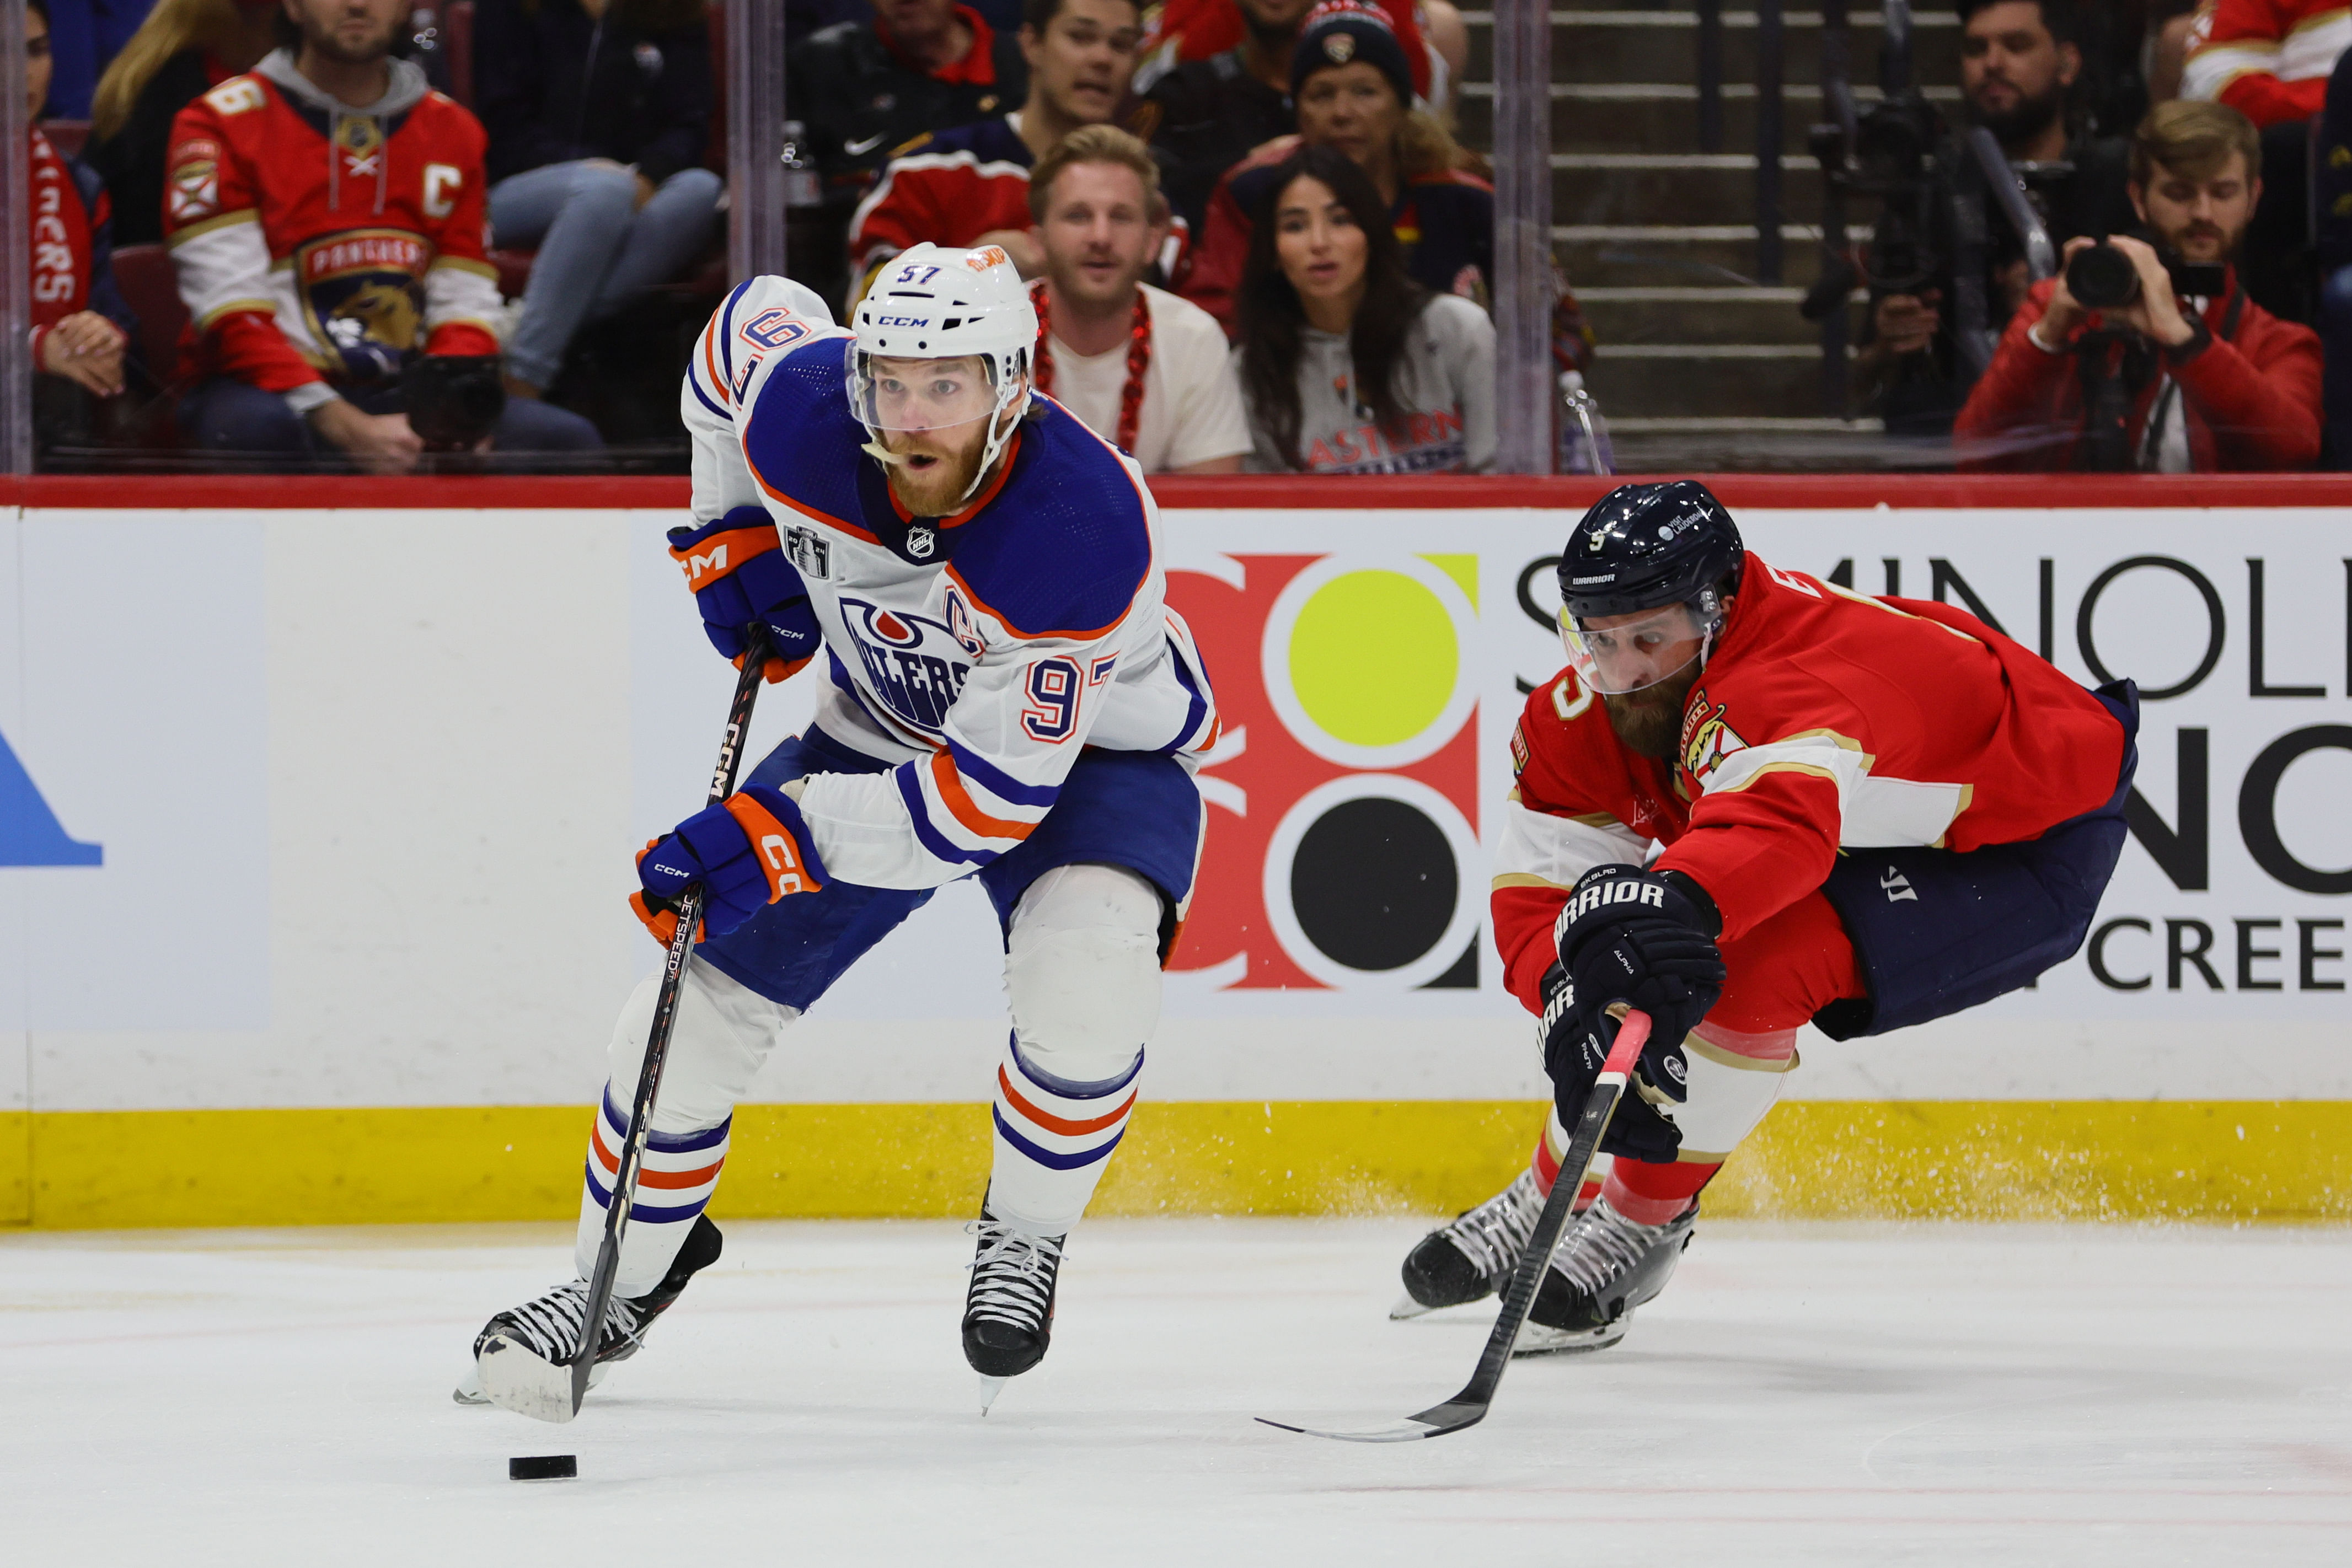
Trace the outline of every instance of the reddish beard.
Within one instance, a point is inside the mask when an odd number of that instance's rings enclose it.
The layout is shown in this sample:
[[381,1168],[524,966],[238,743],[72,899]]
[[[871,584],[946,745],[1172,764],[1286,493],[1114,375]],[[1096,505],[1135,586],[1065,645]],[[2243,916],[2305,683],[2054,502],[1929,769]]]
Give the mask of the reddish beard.
[[1603,704],[1612,729],[1623,745],[1637,755],[1663,760],[1674,758],[1678,747],[1681,722],[1689,692],[1696,680],[1697,670],[1688,669],[1651,686],[1632,693],[1602,695]]

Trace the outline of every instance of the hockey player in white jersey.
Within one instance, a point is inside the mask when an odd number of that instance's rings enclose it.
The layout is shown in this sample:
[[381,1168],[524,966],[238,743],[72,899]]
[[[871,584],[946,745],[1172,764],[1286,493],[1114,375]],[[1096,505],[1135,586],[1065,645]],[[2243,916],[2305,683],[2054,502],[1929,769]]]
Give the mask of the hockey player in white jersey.
[[[992,1063],[994,1150],[961,1329],[970,1364],[993,1380],[1028,1371],[1047,1350],[1061,1252],[1127,1126],[1160,1004],[1160,973],[1192,883],[1203,818],[1192,770],[1217,731],[1212,693],[1183,622],[1164,604],[1154,505],[1135,463],[1029,385],[1034,309],[1003,252],[919,246],[895,257],[845,330],[802,286],[771,276],[737,287],[697,345],[681,402],[693,444],[693,524],[670,537],[714,645],[740,664],[752,627],[763,629],[772,680],[821,658],[824,685],[814,723],[755,767],[743,789],[649,846],[639,861],[638,914],[667,942],[676,899],[698,881],[709,890],[704,937],[693,951],[598,1363],[633,1355],[649,1323],[719,1251],[719,1230],[703,1212],[721,1176],[733,1108],[777,1039],[855,960],[948,882],[976,876],[1003,920],[1012,1030]],[[658,987],[649,977],[621,1012],[610,1048],[609,1083],[591,1131],[574,1266],[593,1268]],[[478,1337],[562,1363],[581,1344],[584,1277],[493,1318]]]

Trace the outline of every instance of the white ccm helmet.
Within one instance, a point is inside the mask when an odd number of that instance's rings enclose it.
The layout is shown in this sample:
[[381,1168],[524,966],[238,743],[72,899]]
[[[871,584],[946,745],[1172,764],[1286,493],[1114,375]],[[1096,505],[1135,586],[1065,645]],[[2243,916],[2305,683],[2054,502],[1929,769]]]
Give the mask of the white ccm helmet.
[[[849,393],[853,412],[876,440],[867,449],[881,456],[879,432],[946,428],[986,417],[990,423],[979,467],[962,499],[967,501],[991,470],[1027,405],[1030,365],[1038,332],[1037,318],[1026,287],[1003,248],[992,246],[969,250],[926,243],[901,251],[885,265],[854,314],[855,344],[848,364]],[[987,384],[961,396],[938,397],[893,381],[879,386],[872,370],[873,359],[950,359],[976,355],[984,364]]]

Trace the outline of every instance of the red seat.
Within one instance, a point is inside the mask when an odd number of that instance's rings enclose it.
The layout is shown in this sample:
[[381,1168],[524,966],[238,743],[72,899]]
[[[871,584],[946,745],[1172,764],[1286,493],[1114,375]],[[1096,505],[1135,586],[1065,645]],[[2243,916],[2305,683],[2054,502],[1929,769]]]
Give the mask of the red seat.
[[444,8],[440,20],[442,41],[451,85],[451,96],[470,110],[474,108],[473,50],[474,0],[451,0]]
[[111,266],[117,287],[138,320],[138,348],[157,384],[169,387],[175,382],[182,338],[189,323],[189,314],[177,289],[175,270],[167,246],[159,244],[121,246],[112,252]]

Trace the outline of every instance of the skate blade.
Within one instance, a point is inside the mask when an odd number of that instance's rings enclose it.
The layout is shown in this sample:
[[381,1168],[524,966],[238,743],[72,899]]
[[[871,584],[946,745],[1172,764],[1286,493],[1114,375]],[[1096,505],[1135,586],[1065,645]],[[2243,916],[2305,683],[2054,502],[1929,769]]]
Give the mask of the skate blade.
[[1401,1296],[1389,1311],[1388,1317],[1391,1322],[1407,1321],[1424,1315],[1436,1309],[1423,1304],[1407,1293]]
[[[490,1407],[493,1402],[484,1390],[478,1364],[469,1367],[452,1393],[453,1403],[468,1407]],[[600,1363],[592,1368],[588,1384],[591,1391],[599,1386],[611,1371],[611,1363]]]
[[1617,1322],[1594,1330],[1570,1331],[1550,1328],[1530,1322],[1524,1323],[1511,1351],[1514,1358],[1545,1355],[1586,1354],[1612,1346],[1624,1337],[1629,1323],[1622,1318]]
[[483,1394],[489,1403],[517,1414],[550,1423],[568,1423],[577,1414],[572,1398],[571,1366],[551,1364],[514,1340],[496,1334],[484,1344],[478,1359],[478,1378]]
[[1011,1380],[1006,1377],[995,1377],[983,1375],[980,1378],[981,1387],[981,1413],[985,1416],[1003,1390]]

